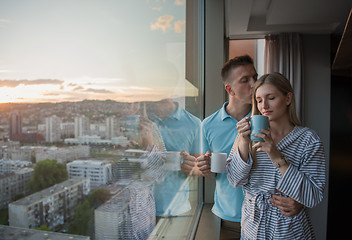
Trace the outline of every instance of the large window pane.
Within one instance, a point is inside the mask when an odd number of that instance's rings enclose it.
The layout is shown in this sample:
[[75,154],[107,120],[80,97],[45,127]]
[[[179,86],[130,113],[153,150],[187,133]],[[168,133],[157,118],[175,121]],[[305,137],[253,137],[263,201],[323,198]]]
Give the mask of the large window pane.
[[[201,179],[193,160],[200,154],[200,123],[203,112],[202,100],[201,39],[199,29],[200,10],[198,1],[190,1],[180,0],[152,1],[68,0],[6,0],[0,2],[0,114],[1,153],[0,170],[1,209],[8,210],[9,226],[31,229],[39,228],[61,233],[87,236],[91,239],[140,239],[170,237],[186,238],[193,232],[201,205]],[[186,8],[190,8],[187,17],[192,24],[188,26],[188,41],[199,50],[187,46],[188,56],[194,61],[187,61],[188,69],[192,69],[192,75],[186,77]]]

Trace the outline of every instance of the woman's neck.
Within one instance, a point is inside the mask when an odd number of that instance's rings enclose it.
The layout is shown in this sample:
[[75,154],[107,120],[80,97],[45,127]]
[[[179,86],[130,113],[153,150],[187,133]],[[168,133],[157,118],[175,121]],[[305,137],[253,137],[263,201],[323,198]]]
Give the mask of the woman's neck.
[[270,127],[271,135],[273,139],[275,144],[277,144],[293,130],[294,126],[294,125],[290,123],[290,122],[287,117],[287,119],[282,119],[278,121],[270,121]]

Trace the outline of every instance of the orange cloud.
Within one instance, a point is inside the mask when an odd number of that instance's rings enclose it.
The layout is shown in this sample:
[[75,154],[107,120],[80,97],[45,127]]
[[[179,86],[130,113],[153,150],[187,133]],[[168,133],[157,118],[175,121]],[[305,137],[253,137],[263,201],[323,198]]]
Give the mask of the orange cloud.
[[180,21],[176,21],[174,24],[174,31],[177,33],[182,33],[183,28],[183,24],[184,25],[186,21],[184,20],[178,20]]
[[26,80],[0,80],[0,87],[8,87],[13,88],[18,86],[22,84],[23,85],[42,85],[46,84],[59,85],[63,83],[65,81],[54,79],[44,79],[28,80],[24,79]]
[[172,29],[172,25],[171,23],[174,18],[174,16],[170,15],[166,15],[158,18],[157,22],[153,24],[150,25],[151,30],[157,30],[161,29],[164,33],[165,32],[169,29]]
[[184,5],[184,1],[182,0],[175,0],[174,4],[178,6],[180,6]]
[[168,30],[172,30],[176,33],[182,33],[183,29],[183,27],[186,22],[185,20],[181,20],[175,21],[173,24],[172,21],[174,20],[174,16],[170,15],[166,15],[158,18],[158,20],[154,23],[151,24],[150,29],[154,31],[155,30],[161,30],[165,33]]

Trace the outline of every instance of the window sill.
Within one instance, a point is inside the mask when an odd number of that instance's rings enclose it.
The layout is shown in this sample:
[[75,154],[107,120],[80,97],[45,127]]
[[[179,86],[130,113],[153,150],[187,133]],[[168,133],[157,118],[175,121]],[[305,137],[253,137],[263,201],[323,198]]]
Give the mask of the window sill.
[[199,223],[194,240],[214,240],[219,239],[220,233],[220,229],[221,219],[212,213],[211,209],[213,205],[213,203],[207,203],[209,204],[204,204]]
[[197,226],[201,213],[201,206],[192,214],[182,215],[174,217],[162,217],[158,222],[155,228],[151,234],[148,239],[150,240],[167,239],[194,239],[195,231],[197,230]]
[[[203,206],[199,201],[199,193],[197,189],[199,188],[199,178],[188,177],[184,184],[180,188],[178,192],[180,193],[183,192],[189,187],[189,199],[191,206],[191,210],[188,212],[177,216],[171,217],[161,217],[157,223],[153,231],[150,235],[148,239],[150,240],[165,239],[194,239],[202,212]],[[173,209],[172,204],[180,201],[177,194],[173,200],[170,208]]]

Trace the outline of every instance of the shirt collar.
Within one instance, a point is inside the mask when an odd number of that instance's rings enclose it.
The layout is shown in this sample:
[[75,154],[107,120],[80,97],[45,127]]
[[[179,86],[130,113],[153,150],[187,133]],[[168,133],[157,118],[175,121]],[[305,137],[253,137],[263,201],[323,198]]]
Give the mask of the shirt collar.
[[224,103],[220,111],[221,120],[223,121],[227,118],[231,118],[231,117],[226,111],[226,106],[227,106],[229,102],[228,101]]
[[176,102],[174,102],[176,106],[176,108],[174,112],[172,113],[167,117],[163,120],[159,117],[153,113],[149,115],[149,117],[152,121],[160,123],[168,119],[174,119],[179,120],[181,119],[182,109],[180,108],[178,103]]
[[[232,118],[226,111],[226,107],[229,103],[228,101],[224,103],[220,111],[221,120],[223,121],[227,118]],[[246,117],[251,116],[251,110],[246,116]]]
[[173,118],[177,120],[180,120],[181,119],[182,109],[180,108],[178,103],[176,102],[174,102],[176,106],[176,108],[174,112],[167,117],[168,118]]

